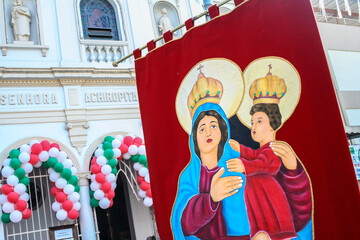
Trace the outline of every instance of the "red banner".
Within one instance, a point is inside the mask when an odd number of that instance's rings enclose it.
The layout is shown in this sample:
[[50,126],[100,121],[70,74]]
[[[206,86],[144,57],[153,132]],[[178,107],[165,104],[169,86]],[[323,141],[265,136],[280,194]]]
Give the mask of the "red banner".
[[203,25],[190,28],[182,38],[173,40],[137,59],[135,64],[140,105],[157,226],[161,239],[254,239],[360,239],[358,224],[360,220],[360,197],[339,109],[312,9],[309,1],[265,0],[252,0],[237,7],[229,14],[218,16],[215,8],[211,10],[212,20]]

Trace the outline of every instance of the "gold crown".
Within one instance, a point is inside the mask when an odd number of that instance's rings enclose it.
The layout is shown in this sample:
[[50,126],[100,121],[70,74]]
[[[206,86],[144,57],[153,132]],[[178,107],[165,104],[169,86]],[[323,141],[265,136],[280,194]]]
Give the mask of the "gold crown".
[[223,93],[223,87],[221,82],[220,81],[210,77],[205,77],[205,76],[201,71],[202,66],[200,65],[198,69],[200,72],[198,76],[197,80],[192,89],[188,97],[187,103],[188,107],[191,117],[192,118],[198,107],[203,104],[209,102],[219,104]]
[[265,77],[257,79],[253,82],[249,90],[250,97],[253,99],[253,103],[254,105],[260,103],[274,103],[279,104],[280,100],[285,94],[287,90],[286,85],[284,79],[280,78],[277,76],[273,75],[270,71],[272,67],[269,64],[269,71]]

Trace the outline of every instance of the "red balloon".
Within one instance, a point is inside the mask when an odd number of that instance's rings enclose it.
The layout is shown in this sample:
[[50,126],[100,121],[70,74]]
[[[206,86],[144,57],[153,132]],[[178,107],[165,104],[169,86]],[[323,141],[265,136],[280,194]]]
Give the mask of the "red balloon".
[[127,151],[128,153],[128,145],[124,144],[121,144],[119,148],[120,149],[122,154],[126,153]]
[[16,203],[19,199],[19,194],[15,192],[10,192],[7,196],[7,200],[11,203]]
[[144,180],[145,182],[145,178],[139,175],[138,174],[137,180],[138,184],[141,184]]
[[69,219],[74,220],[78,218],[79,214],[79,212],[75,209],[71,209],[68,213],[68,215]]
[[64,192],[58,192],[55,197],[56,201],[60,203],[62,203],[66,200],[67,196]]
[[23,218],[23,219],[27,219],[31,217],[32,213],[30,209],[28,208],[27,208],[22,212]]
[[34,154],[40,154],[43,149],[42,145],[39,143],[34,143],[31,147],[31,152]]
[[111,198],[109,207],[110,209],[113,205],[113,200]]
[[140,184],[140,188],[144,191],[146,191],[150,188],[150,184],[145,181],[144,181]]
[[53,148],[54,147],[58,149],[59,151],[60,149],[60,148],[59,144],[55,143],[52,143],[50,146],[50,148]]
[[[106,178],[105,174],[104,174],[100,172],[101,173],[97,173],[95,177],[95,180],[99,183],[104,183],[106,179]],[[100,170],[101,172],[101,169]]]
[[97,174],[101,172],[101,167],[97,164],[96,163],[92,165],[90,170],[91,170],[92,173]]
[[20,199],[16,202],[15,207],[15,209],[21,211],[19,212],[23,212],[27,207],[27,202],[24,200]]
[[104,182],[103,182],[101,186],[101,190],[105,193],[108,193],[111,189],[111,183],[106,181]]
[[56,185],[55,182],[51,182],[53,187],[57,186]]
[[123,143],[126,144],[128,146],[132,145],[133,143],[133,138],[130,136],[126,136],[125,138],[124,136]]
[[123,154],[121,154],[120,157],[117,158],[117,160],[121,160],[123,158]]
[[13,187],[7,184],[3,185],[1,188],[1,192],[6,195],[7,195],[12,192],[13,192]]
[[115,196],[115,192],[112,190],[111,190],[106,194],[108,199],[113,199]]
[[53,194],[54,198],[58,192],[62,192],[63,190],[58,188],[55,186],[54,185],[51,189],[51,191],[50,192],[52,196]]
[[152,198],[152,194],[151,189],[150,187],[147,191],[147,196],[151,198]]
[[98,158],[94,157],[91,161],[91,165],[95,164],[96,163],[96,159]]
[[143,140],[139,137],[135,137],[133,141],[133,142],[138,148],[143,142]]
[[69,212],[72,208],[73,210],[73,202],[69,200],[65,200],[62,205],[62,207],[65,211]]
[[37,162],[38,164],[39,159],[38,155],[34,154],[30,154],[30,158],[29,163],[32,163],[30,164],[35,165]]
[[41,146],[42,146],[43,150],[48,151],[49,151],[50,147],[50,145],[51,145],[49,141],[45,140],[44,140],[40,142]]

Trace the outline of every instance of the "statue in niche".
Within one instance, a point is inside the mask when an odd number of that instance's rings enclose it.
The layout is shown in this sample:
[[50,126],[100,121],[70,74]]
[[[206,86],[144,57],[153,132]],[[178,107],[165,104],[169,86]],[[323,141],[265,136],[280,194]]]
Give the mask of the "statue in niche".
[[13,5],[12,12],[12,17],[11,24],[13,28],[13,32],[15,40],[16,41],[22,41],[26,42],[29,41],[30,33],[30,24],[31,20],[30,13],[29,9],[25,6],[23,6],[23,4],[22,0],[16,0]]
[[[174,28],[168,16],[167,15],[167,9],[165,8],[164,7],[161,11],[161,13],[164,15],[159,18],[159,28],[162,33],[163,34],[168,31],[174,29]],[[176,35],[176,33],[174,33],[172,34]]]

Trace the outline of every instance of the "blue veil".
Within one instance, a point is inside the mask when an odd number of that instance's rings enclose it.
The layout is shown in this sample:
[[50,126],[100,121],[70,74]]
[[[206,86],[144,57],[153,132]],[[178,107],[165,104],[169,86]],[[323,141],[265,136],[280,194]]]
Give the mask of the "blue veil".
[[[246,182],[244,174],[232,172],[228,172],[226,166],[226,161],[233,158],[239,158],[239,152],[233,150],[229,144],[230,132],[230,128],[228,120],[223,110],[219,105],[212,103],[206,103],[198,107],[193,117],[192,126],[201,112],[210,110],[214,110],[220,114],[226,123],[228,131],[228,137],[225,144],[223,154],[218,163],[218,167],[224,167],[225,171],[222,177],[234,175],[242,177],[244,181],[243,183],[243,187],[239,189],[239,192],[230,197],[226,198],[222,201],[222,211],[227,227],[227,232],[229,236],[241,236],[250,234],[250,229],[246,209],[244,197],[244,191]],[[199,239],[194,236],[185,237],[182,230],[181,221],[182,214],[188,202],[191,198],[199,193],[199,186],[201,165],[201,161],[195,152],[192,132],[191,131],[190,140],[191,160],[180,175],[177,196],[173,207],[171,219],[171,225],[174,237],[176,240],[181,239]]]

